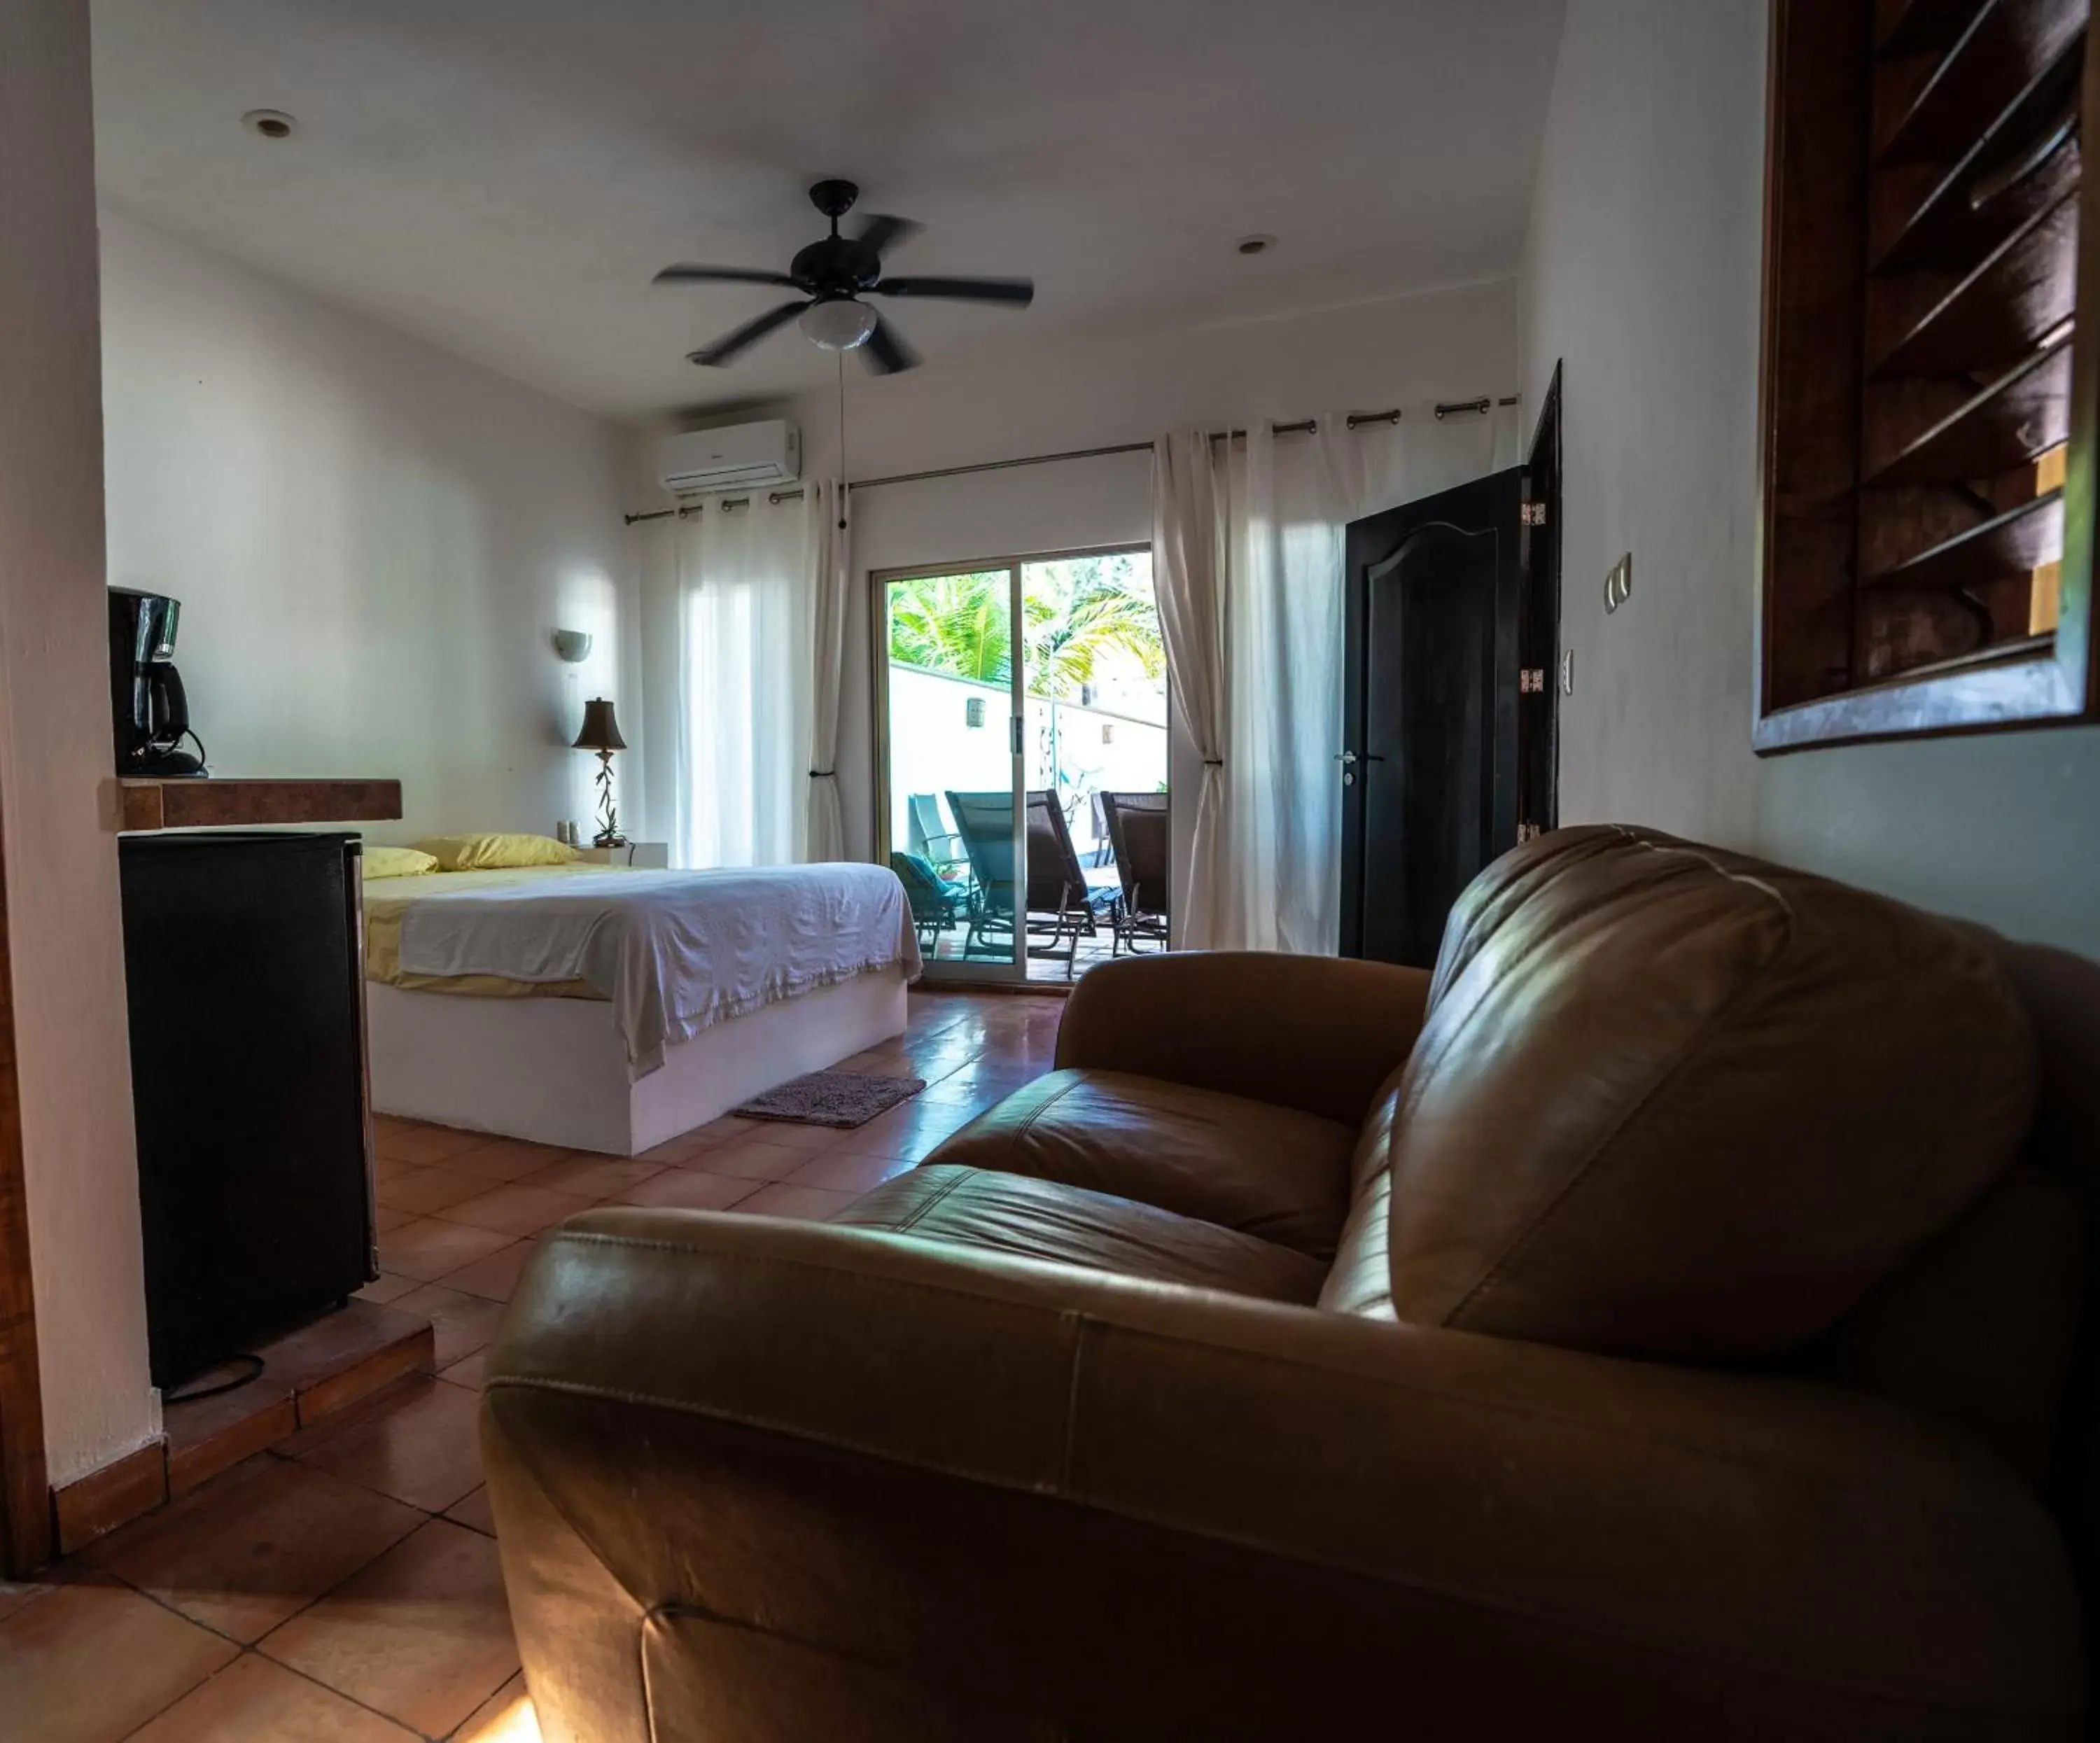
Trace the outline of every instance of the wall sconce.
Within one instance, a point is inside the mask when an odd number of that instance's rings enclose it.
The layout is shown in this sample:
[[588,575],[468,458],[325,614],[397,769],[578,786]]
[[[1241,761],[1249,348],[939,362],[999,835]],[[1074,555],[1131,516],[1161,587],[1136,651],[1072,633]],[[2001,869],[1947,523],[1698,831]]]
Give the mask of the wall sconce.
[[965,726],[970,729],[982,729],[986,721],[986,704],[984,697],[972,696],[965,699]]
[[587,659],[592,649],[593,638],[589,633],[571,629],[555,629],[552,633],[551,642],[554,651],[560,660],[567,664],[579,664]]

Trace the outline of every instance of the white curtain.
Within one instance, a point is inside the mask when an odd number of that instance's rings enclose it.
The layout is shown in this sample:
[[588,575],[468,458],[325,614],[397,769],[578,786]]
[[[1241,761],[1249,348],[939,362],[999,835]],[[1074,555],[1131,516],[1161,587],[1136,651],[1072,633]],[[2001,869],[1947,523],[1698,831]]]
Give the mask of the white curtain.
[[1330,954],[1339,945],[1340,816],[1344,550],[1346,523],[1364,512],[1364,444],[1339,413],[1320,412],[1312,433],[1277,439],[1267,422],[1252,427],[1236,467],[1244,470],[1244,488],[1232,492],[1227,613],[1232,629],[1228,674],[1225,827],[1219,836],[1220,881],[1225,894],[1212,934],[1212,947]]
[[[1160,606],[1175,694],[1206,763],[1186,902],[1176,933],[1183,947],[1332,953],[1339,947],[1346,526],[1349,521],[1519,463],[1519,408],[1497,407],[1488,415],[1350,430],[1343,412],[1317,413],[1313,432],[1278,438],[1266,422],[1251,428],[1243,445],[1171,436],[1155,446]],[[1207,558],[1214,589],[1211,621],[1223,638],[1211,677],[1208,642],[1174,629],[1169,607],[1185,575],[1200,567],[1189,554]],[[1198,531],[1205,499],[1214,519],[1209,541]]]
[[677,572],[672,633],[679,650],[673,863],[694,867],[784,863],[803,858],[810,840],[809,783],[810,761],[816,713],[813,671],[820,579],[832,563],[827,489],[806,486],[801,497],[775,502],[757,490],[735,508],[710,499],[699,514],[677,522]]
[[804,857],[811,862],[838,860],[846,857],[843,814],[836,773],[848,591],[845,492],[832,485],[812,483],[806,487],[814,521],[811,532],[813,580],[811,731]]
[[1226,573],[1232,509],[1224,454],[1201,430],[1171,433],[1154,443],[1154,580],[1173,704],[1202,761],[1202,777],[1196,802],[1191,859],[1177,899],[1176,937],[1185,948],[1220,947],[1227,894],[1223,880],[1227,732]]

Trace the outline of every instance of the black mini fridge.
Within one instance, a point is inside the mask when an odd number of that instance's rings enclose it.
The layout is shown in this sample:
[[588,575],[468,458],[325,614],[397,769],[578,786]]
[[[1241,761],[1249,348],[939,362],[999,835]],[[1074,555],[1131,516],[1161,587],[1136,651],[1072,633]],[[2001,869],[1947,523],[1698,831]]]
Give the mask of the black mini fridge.
[[218,832],[124,836],[119,842],[131,1059],[152,1379],[165,1388],[340,1303],[376,1274],[363,1006],[360,841],[350,833]]

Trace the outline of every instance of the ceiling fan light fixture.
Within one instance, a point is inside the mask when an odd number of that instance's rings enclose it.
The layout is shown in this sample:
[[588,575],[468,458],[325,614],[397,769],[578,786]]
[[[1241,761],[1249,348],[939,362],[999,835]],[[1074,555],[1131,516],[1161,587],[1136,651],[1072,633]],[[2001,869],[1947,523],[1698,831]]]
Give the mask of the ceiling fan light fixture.
[[818,347],[828,352],[844,352],[865,343],[875,329],[878,317],[874,309],[850,298],[829,298],[814,302],[798,316],[801,332]]

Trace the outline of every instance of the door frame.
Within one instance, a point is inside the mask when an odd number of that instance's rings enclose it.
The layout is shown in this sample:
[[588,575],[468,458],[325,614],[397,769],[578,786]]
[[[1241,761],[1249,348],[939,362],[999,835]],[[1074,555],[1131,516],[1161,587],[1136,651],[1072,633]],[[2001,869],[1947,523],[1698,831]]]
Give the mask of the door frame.
[[1563,602],[1563,363],[1556,361],[1524,460],[1524,501],[1543,508],[1542,527],[1520,526],[1521,585],[1519,634],[1523,665],[1543,671],[1544,689],[1519,716],[1519,805],[1538,814],[1520,816],[1520,825],[1541,832],[1557,828],[1560,745],[1558,705],[1563,694],[1560,629]]
[[[887,866],[894,845],[891,829],[887,588],[899,581],[1007,571],[1010,624],[1016,630],[1022,620],[1023,570],[1031,563],[1083,558],[1144,554],[1153,561],[1157,598],[1157,562],[1150,541],[1055,548],[983,558],[868,570],[871,686],[874,856],[876,863]],[[942,982],[1065,990],[1071,982],[1029,981],[1025,911],[1017,918],[1015,957],[1011,963],[942,960],[938,964]],[[1016,796],[1014,853],[1023,884],[1017,904],[1025,904],[1026,817],[1025,744],[1017,743],[1012,753],[1012,790]],[[1011,661],[1011,703],[1014,718],[1026,726],[1026,660],[1017,657]],[[1171,674],[1167,682],[1166,734],[1171,842],[1173,708]]]

